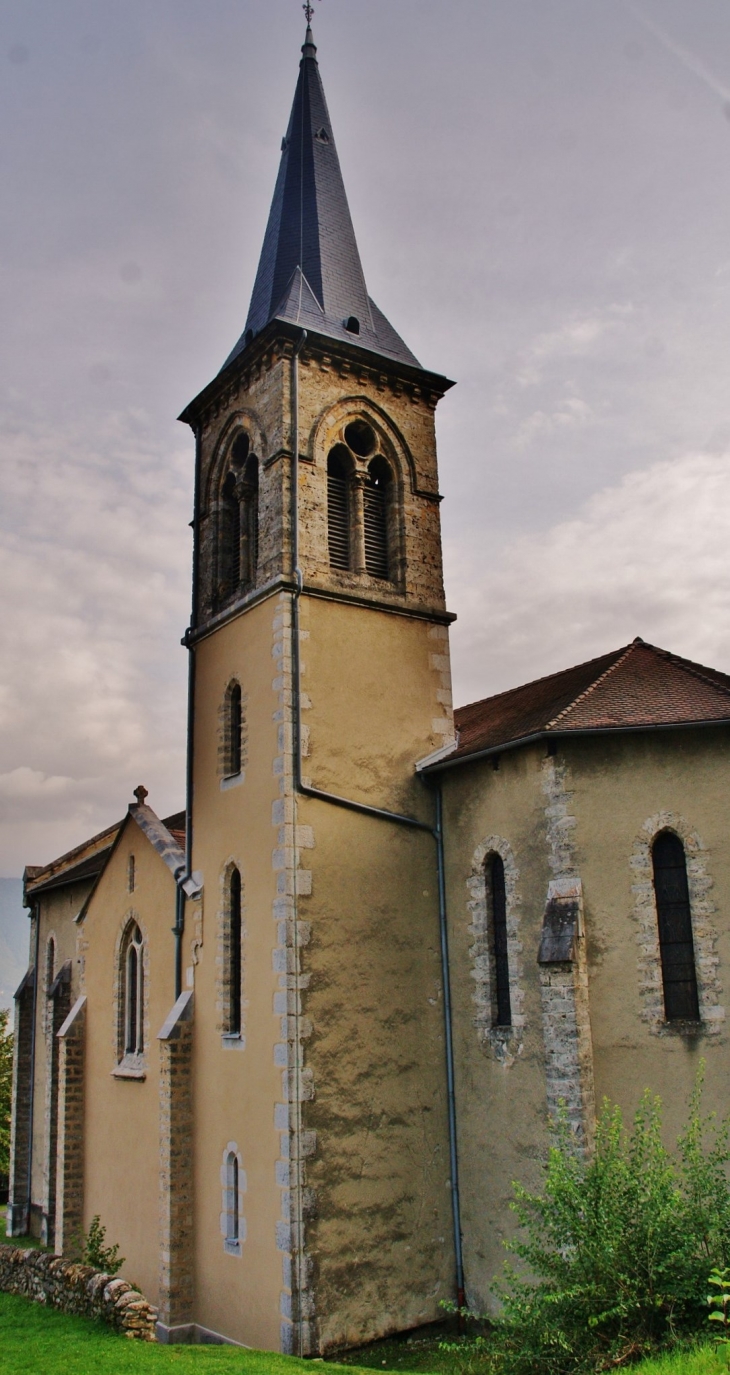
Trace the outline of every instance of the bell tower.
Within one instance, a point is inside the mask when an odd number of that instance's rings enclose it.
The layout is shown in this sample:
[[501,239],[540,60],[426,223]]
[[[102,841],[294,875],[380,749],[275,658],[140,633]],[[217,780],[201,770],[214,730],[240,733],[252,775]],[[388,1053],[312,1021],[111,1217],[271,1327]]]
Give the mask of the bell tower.
[[188,982],[195,986],[195,1318],[199,1326],[253,1346],[312,1356],[439,1318],[439,1300],[455,1296],[433,797],[414,771],[416,762],[448,744],[453,735],[447,614],[443,589],[435,428],[435,405],[452,383],[423,368],[367,293],[310,26],[246,325],[219,374],[182,413],[197,438],[193,620],[187,639],[194,665],[193,866],[205,875],[205,914],[199,930],[187,932]]

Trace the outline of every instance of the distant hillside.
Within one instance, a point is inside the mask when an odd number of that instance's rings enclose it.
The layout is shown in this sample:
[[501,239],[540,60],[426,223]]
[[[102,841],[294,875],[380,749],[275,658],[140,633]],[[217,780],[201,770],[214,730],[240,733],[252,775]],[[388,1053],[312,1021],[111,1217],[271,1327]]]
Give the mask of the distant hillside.
[[12,1008],[13,995],[28,966],[29,916],[22,904],[22,880],[0,878],[0,1008]]

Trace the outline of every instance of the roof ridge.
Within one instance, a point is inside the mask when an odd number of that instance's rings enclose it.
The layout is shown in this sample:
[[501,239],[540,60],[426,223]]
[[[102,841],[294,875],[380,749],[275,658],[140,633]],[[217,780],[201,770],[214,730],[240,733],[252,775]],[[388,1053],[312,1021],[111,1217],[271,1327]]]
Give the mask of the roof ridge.
[[662,650],[653,646],[649,646],[668,659],[676,666],[689,675],[709,685],[730,697],[730,684],[726,685],[713,679],[710,675],[713,671],[707,669],[702,665],[695,665],[692,661],[686,660],[670,651]]
[[551,730],[565,717],[584,701],[616,670],[623,665],[631,654],[636,648],[638,644],[644,644],[641,640],[634,640],[616,660],[585,689],[580,693],[554,718],[545,725],[544,730]]
[[[608,654],[601,654],[580,664],[576,665],[541,676],[497,693],[490,694],[483,698],[465,704],[455,709],[457,711],[465,711],[471,708],[480,706],[509,696],[515,693],[564,676],[606,658]],[[614,652],[617,656],[623,657],[630,646],[625,646]]]

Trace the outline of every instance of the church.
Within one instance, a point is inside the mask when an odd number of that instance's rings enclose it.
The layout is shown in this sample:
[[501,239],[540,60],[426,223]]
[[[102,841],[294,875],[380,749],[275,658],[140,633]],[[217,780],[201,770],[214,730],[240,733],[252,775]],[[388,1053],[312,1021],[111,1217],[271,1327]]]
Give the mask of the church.
[[730,677],[637,639],[591,661],[453,711],[434,414],[451,381],[423,367],[367,293],[310,27],[245,329],[218,374],[182,412],[196,446],[185,809],[162,819],[141,785],[122,820],[51,863],[25,868],[30,962],[17,994],[8,1236],[31,1234],[69,1255],[96,1214],[126,1259],[124,1272],[159,1309],[159,1341],[235,1343],[285,1353],[320,1356],[440,1319],[444,1299],[486,1310],[511,1227],[511,1181],[537,1184],[553,1117],[563,1103],[579,1150],[590,1151],[597,1105],[606,1096],[631,1114],[646,1085],[663,1096],[670,1130],[681,1121],[701,1057],[706,1061],[707,1106],[724,1111],[730,1095],[724,986],[730,967]]

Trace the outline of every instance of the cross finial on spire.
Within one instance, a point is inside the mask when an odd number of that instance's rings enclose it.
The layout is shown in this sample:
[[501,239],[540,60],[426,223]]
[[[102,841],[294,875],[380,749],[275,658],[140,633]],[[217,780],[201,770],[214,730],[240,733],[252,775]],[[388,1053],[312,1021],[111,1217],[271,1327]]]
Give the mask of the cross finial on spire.
[[307,0],[303,5],[303,7],[307,21],[308,26],[310,26],[314,15],[314,9],[312,4]]

